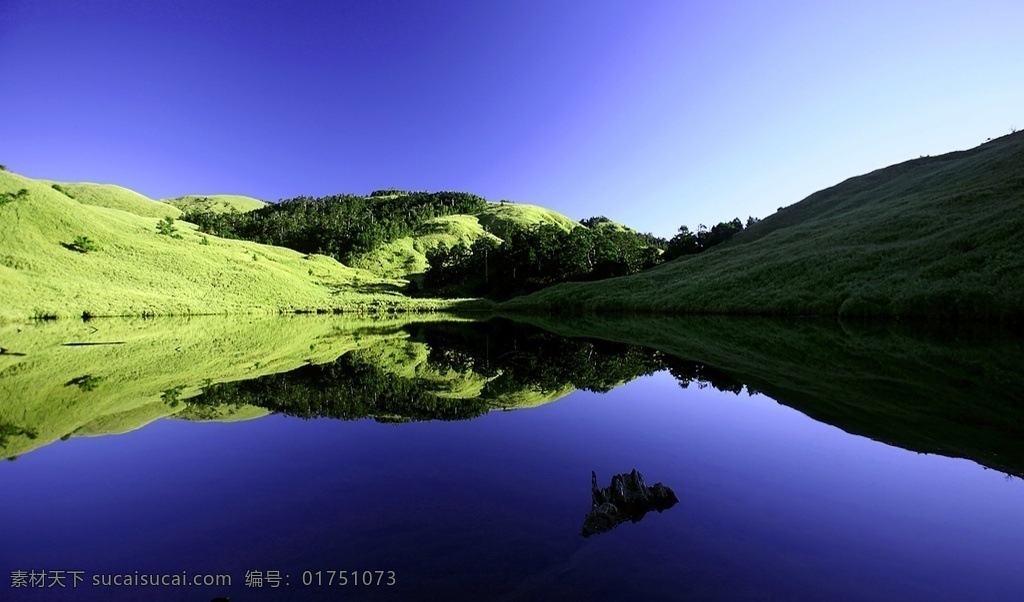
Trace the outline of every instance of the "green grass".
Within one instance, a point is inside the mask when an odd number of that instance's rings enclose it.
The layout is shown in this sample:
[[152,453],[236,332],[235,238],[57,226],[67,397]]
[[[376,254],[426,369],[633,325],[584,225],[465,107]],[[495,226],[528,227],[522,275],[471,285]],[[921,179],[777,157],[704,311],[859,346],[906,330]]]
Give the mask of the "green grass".
[[469,247],[480,238],[490,238],[500,243],[510,228],[515,226],[524,228],[537,225],[554,224],[568,231],[580,225],[567,217],[554,211],[533,205],[506,203],[490,203],[486,209],[474,215],[455,215],[435,218],[422,224],[413,235],[398,239],[360,256],[352,262],[353,267],[366,269],[381,277],[418,280],[429,266],[426,257],[427,252],[443,244],[451,248],[461,243]]
[[51,182],[43,179],[35,181],[52,187],[56,185],[70,197],[84,205],[117,209],[140,216],[160,218],[167,216],[177,219],[182,212],[175,208],[153,200],[139,193],[119,186],[107,184]]
[[558,226],[567,232],[581,225],[577,222],[555,211],[534,205],[515,203],[491,203],[487,208],[476,216],[485,230],[500,238],[504,238],[509,228],[515,226],[525,227],[548,224]]
[[220,194],[221,195],[190,195],[167,199],[161,201],[178,209],[183,213],[191,211],[202,211],[215,213],[246,212],[261,208],[267,203],[254,198],[245,196]]
[[[177,215],[177,208],[122,193],[123,189],[93,185],[61,184],[76,195],[74,200],[51,187],[49,182],[34,180],[9,172],[0,172],[0,194],[26,189],[29,194],[0,206],[0,315],[0,320],[23,320],[35,317],[54,317],[218,314],[258,312],[432,310],[454,307],[453,301],[408,299],[398,292],[404,282],[381,278],[364,270],[347,267],[328,257],[302,254],[288,249],[200,235],[190,223],[175,221],[177,238],[158,234],[159,215],[145,215],[154,207]],[[86,237],[96,249],[77,253],[74,244]]]
[[913,317],[1024,320],[1024,189],[1024,133],[1016,133],[967,151],[918,159],[850,179],[769,216],[727,243],[697,256],[679,259],[633,276],[599,282],[562,284],[507,303],[507,309],[530,311],[632,311],[674,313],[793,314],[888,317]]
[[486,232],[476,216],[468,215],[452,215],[432,219],[419,226],[413,236],[403,237],[362,255],[352,262],[353,267],[366,269],[381,277],[392,278],[406,278],[424,273],[428,269],[427,253],[443,244],[450,247],[460,244],[471,245],[477,240],[483,238],[499,239]]

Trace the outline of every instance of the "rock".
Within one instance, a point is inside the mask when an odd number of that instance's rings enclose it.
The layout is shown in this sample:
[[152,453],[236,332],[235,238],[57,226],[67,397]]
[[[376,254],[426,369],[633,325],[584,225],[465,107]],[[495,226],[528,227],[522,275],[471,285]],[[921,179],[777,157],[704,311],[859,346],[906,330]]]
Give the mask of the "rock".
[[610,485],[602,490],[597,485],[596,472],[592,472],[592,509],[585,518],[582,531],[584,537],[606,532],[627,521],[638,522],[648,511],[655,510],[660,512],[671,507],[679,500],[671,489],[659,482],[650,487],[646,486],[642,474],[634,469],[629,473],[617,474],[612,477]]

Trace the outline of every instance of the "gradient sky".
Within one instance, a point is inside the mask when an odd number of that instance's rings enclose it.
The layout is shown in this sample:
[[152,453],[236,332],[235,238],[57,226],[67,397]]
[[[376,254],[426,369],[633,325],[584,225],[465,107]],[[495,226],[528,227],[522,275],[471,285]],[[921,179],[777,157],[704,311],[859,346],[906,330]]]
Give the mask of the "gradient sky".
[[122,184],[154,198],[227,192],[274,200],[303,194],[362,193],[385,187],[458,190],[547,206],[578,219],[601,213],[643,231],[670,237],[678,226],[763,215],[851,176],[918,156],[965,149],[1024,125],[1024,1],[806,2],[416,1],[233,2],[0,0],[0,162],[29,177]]

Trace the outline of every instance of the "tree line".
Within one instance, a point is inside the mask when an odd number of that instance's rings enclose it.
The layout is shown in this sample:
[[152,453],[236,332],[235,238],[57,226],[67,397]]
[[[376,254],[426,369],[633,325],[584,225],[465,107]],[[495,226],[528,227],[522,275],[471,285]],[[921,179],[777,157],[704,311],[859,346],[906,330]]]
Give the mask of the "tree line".
[[[701,224],[695,232],[683,225],[670,241],[615,225],[608,217],[597,216],[580,220],[581,226],[567,231],[556,225],[510,226],[502,241],[484,237],[470,244],[442,245],[426,253],[429,267],[421,282],[410,283],[410,293],[437,296],[483,296],[500,299],[531,292],[559,282],[596,280],[633,274],[679,257],[700,253],[726,241],[745,228],[738,218],[708,228]],[[488,207],[485,198],[465,192],[411,192],[391,188],[373,191],[370,196],[344,194],[321,197],[295,197],[245,213],[235,211],[220,213],[199,209],[186,212],[181,219],[197,224],[203,233],[286,247],[302,252],[328,255],[345,263],[398,238],[412,235],[418,226],[430,219],[448,215],[477,213]],[[748,219],[747,226],[758,220]]]
[[[633,274],[673,259],[702,252],[726,241],[745,228],[738,218],[728,222],[722,222],[709,229],[702,225],[693,233],[684,225],[670,241],[630,230],[601,226],[611,221],[601,216],[580,220],[585,227],[567,231],[549,224],[526,227],[513,227],[501,243],[491,239],[480,239],[469,245],[461,243],[451,247],[442,245],[427,253],[428,270],[424,276],[422,289],[414,284],[411,292],[444,296],[481,296],[502,299],[535,291],[559,282],[596,280]],[[758,221],[750,217],[748,225]]]
[[[186,212],[181,219],[197,224],[201,231],[221,237],[241,239],[291,248],[302,252],[329,255],[342,262],[349,262],[353,257],[404,236],[412,234],[416,226],[430,219],[447,215],[478,212],[486,207],[486,200],[476,195],[460,192],[403,192],[391,189],[384,191],[375,191],[376,196],[367,197],[345,194],[313,198],[302,196],[270,204],[250,212],[217,213],[199,210]],[[395,198],[389,198],[382,193],[401,193]]]
[[578,227],[568,231],[550,224],[529,227],[511,226],[502,242],[489,238],[479,239],[470,245],[458,244],[452,247],[442,245],[427,253],[428,270],[424,276],[423,287],[429,294],[486,296],[502,298],[529,292],[560,282],[575,280],[593,280],[631,274],[656,265],[660,252],[656,247],[647,246],[635,232],[615,229]]

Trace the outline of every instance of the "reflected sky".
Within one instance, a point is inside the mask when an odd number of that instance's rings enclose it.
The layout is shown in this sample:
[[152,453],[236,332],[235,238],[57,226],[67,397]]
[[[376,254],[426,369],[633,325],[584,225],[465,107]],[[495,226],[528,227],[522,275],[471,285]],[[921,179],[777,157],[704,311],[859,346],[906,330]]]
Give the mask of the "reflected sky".
[[[603,394],[578,392],[540,408],[492,413],[470,421],[394,424],[271,416],[242,423],[196,423],[163,419],[130,434],[57,442],[0,466],[0,519],[5,535],[0,551],[1,586],[15,599],[139,599],[140,590],[8,590],[11,569],[80,570],[90,573],[146,571],[232,574],[232,589],[144,588],[148,600],[194,600],[229,594],[235,599],[337,599],[338,589],[301,586],[303,570],[394,569],[399,583],[393,588],[346,589],[344,595],[356,599],[688,599],[1014,600],[1024,588],[1024,483],[969,461],[908,452],[821,424],[762,395],[724,393],[711,388],[681,387],[663,371]],[[673,488],[681,500],[674,508],[586,540],[578,527],[590,508],[590,471],[602,481],[633,468]],[[244,588],[246,570],[281,570],[291,584],[278,590]]]

